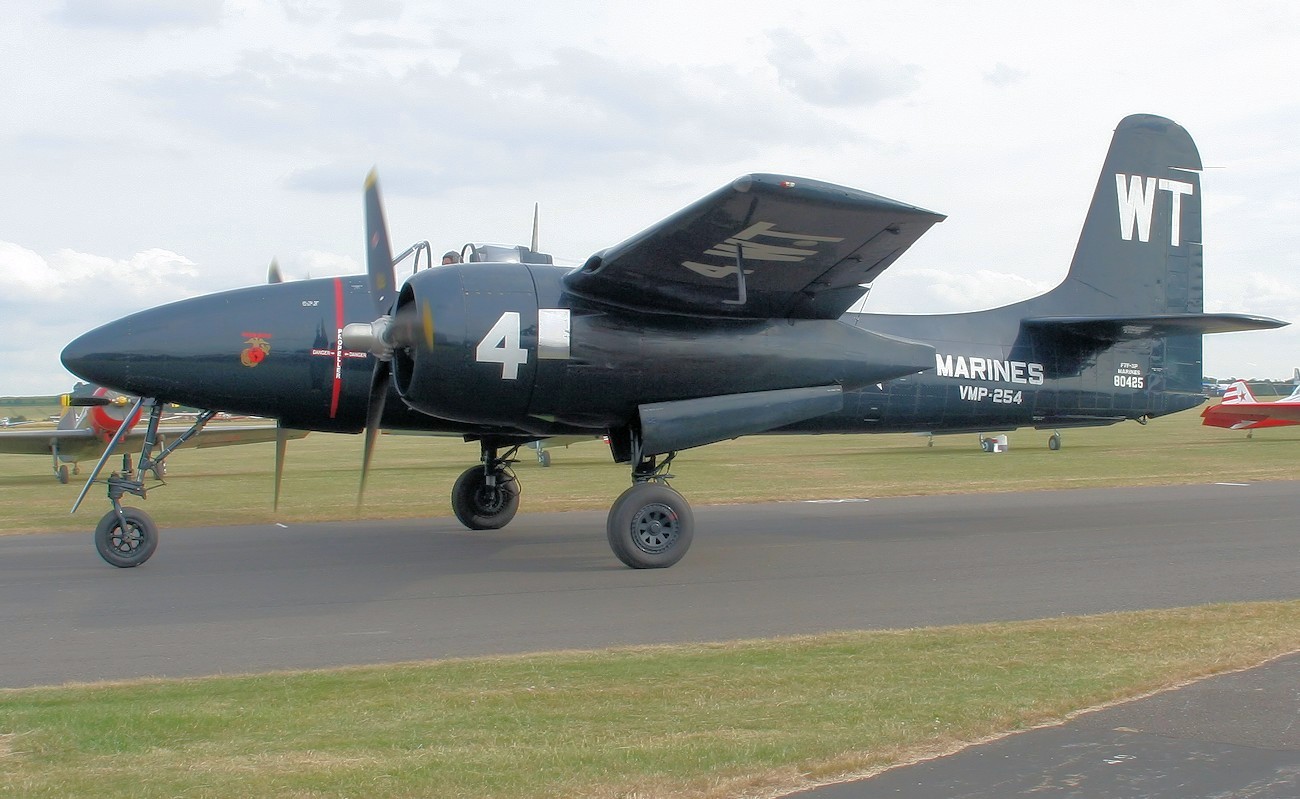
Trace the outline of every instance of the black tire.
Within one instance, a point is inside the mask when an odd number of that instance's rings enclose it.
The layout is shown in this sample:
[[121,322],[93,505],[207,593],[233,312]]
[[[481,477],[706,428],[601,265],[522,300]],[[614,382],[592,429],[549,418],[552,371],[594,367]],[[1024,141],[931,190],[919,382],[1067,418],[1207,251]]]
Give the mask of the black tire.
[[95,544],[100,555],[108,564],[121,568],[131,568],[141,565],[149,559],[156,549],[158,541],[158,528],[150,516],[138,508],[125,507],[121,510],[127,526],[125,532],[116,513],[110,510],[100,521],[95,532]]
[[692,510],[682,495],[668,486],[657,483],[637,483],[624,492],[611,507],[607,521],[607,537],[612,550],[621,562],[634,569],[666,568],[675,564],[685,555],[693,540],[694,521]]
[[540,466],[545,469],[551,465],[551,456],[549,452],[543,449],[538,455]]
[[1054,451],[1058,451],[1061,447],[1061,436],[1058,434],[1054,434],[1049,437],[1048,446],[1049,450]]
[[452,491],[452,504],[455,515],[462,524],[472,530],[500,529],[508,524],[517,513],[519,502],[519,489],[517,480],[505,470],[497,471],[496,486],[487,486],[485,467],[477,466],[467,470],[457,479]]
[[60,465],[56,472],[56,478],[60,484],[67,484],[69,481],[69,471],[67,465]]

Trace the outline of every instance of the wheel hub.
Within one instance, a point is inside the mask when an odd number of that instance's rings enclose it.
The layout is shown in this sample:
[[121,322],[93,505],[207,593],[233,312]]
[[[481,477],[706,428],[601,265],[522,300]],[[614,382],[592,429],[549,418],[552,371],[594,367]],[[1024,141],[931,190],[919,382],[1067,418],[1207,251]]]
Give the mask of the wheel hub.
[[660,503],[654,503],[641,508],[632,519],[632,538],[638,549],[649,554],[658,554],[672,547],[679,535],[678,517],[671,507]]
[[504,492],[499,487],[483,485],[475,494],[476,510],[481,513],[490,515],[499,512],[505,504],[506,497]]
[[125,556],[131,555],[142,546],[144,538],[139,528],[133,525],[128,529],[116,528],[115,532],[110,537],[110,545],[117,552]]

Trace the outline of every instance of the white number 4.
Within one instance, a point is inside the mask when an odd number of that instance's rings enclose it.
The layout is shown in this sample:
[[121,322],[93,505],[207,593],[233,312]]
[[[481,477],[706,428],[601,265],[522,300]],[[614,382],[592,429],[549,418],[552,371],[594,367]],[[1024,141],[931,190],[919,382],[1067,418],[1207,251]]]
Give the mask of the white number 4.
[[502,380],[516,380],[518,376],[518,368],[528,362],[528,353],[520,345],[520,333],[521,321],[519,312],[504,312],[476,347],[475,357],[477,361],[483,363],[498,363],[502,365]]

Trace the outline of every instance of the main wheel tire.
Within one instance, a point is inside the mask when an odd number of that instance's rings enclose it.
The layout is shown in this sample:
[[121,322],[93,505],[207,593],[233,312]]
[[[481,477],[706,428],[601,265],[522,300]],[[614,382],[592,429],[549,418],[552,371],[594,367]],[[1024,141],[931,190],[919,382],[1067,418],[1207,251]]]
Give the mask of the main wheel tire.
[[500,529],[510,522],[518,510],[519,500],[518,481],[504,470],[497,471],[495,486],[488,486],[484,467],[476,466],[467,470],[457,479],[452,491],[452,504],[455,515],[462,524],[472,530]]
[[69,481],[69,471],[67,465],[60,465],[56,473],[56,478],[60,484],[67,484]]
[[607,519],[607,537],[614,554],[627,566],[638,569],[671,567],[685,555],[693,540],[694,523],[692,510],[682,495],[666,485],[655,483],[637,483],[624,492],[612,506]]
[[1061,447],[1061,436],[1058,434],[1054,434],[1049,437],[1048,444],[1049,451],[1058,451]]
[[115,511],[110,511],[100,520],[95,532],[95,544],[100,555],[107,563],[120,568],[131,568],[141,565],[149,559],[156,549],[158,541],[158,528],[150,516],[138,508],[124,507],[121,511],[126,523],[125,530]]

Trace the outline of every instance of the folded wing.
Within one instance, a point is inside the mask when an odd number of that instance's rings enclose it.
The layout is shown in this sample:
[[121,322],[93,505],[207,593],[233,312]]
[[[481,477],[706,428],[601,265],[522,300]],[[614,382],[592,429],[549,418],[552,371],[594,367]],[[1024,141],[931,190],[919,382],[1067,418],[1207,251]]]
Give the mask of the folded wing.
[[564,277],[568,290],[593,302],[641,312],[737,318],[836,319],[865,292],[861,285],[872,282],[933,224],[944,219],[942,215],[869,193],[817,181],[757,173],[739,179],[628,240],[591,257],[585,265]]

